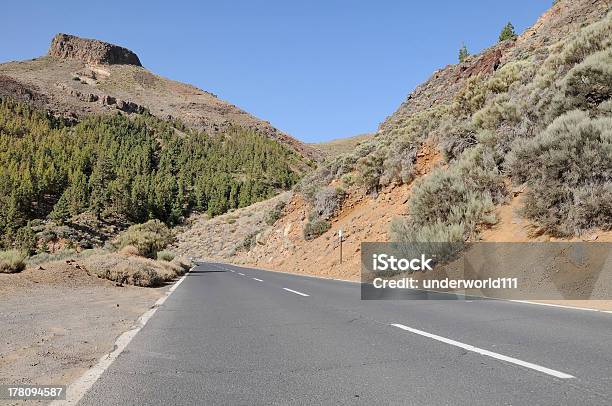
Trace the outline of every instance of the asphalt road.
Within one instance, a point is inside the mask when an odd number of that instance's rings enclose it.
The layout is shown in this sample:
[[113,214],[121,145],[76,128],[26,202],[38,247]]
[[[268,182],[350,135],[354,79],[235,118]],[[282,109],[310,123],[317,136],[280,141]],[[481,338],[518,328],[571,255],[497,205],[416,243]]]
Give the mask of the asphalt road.
[[202,263],[194,269],[82,399],[80,405],[302,405],[307,404],[424,405],[612,405],[612,314],[565,309],[502,301],[476,300],[362,301],[358,284],[278,273],[219,264]]

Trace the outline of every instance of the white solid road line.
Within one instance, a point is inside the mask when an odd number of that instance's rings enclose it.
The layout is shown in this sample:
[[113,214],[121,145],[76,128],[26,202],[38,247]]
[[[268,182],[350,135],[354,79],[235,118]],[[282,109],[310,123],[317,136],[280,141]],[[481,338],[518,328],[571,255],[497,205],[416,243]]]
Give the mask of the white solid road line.
[[[124,350],[131,341],[146,324],[157,310],[185,279],[188,273],[185,273],[174,285],[169,288],[165,295],[158,299],[151,309],[141,315],[132,328],[119,336],[115,342],[114,350],[110,353],[105,355],[99,359],[98,363],[85,372],[81,377],[71,384],[69,386],[66,392],[66,400],[57,400],[50,403],[51,406],[70,405],[76,405],[85,394],[113,362]],[[194,266],[189,271],[193,270]]]
[[263,280],[256,278],[253,277],[252,279],[260,282],[263,282]]
[[448,344],[497,359],[518,365],[538,371],[558,378],[565,379],[575,378],[574,376],[538,365],[500,354],[483,349],[467,344],[433,334],[429,333],[400,324],[391,324],[392,326],[426,337]]
[[242,276],[246,276],[245,275],[244,273],[239,273],[241,272],[237,273]]
[[293,293],[299,295],[306,297],[307,297],[310,295],[300,292],[290,289],[286,288],[282,288],[285,290]]
[[[608,310],[602,310],[590,308],[561,305],[544,303],[534,302],[526,300],[498,299],[500,298],[485,298],[488,299],[495,300],[514,303],[530,304],[561,308],[572,310],[576,310],[596,312],[610,314],[612,314],[612,311]],[[361,281],[354,281],[342,279],[311,275],[277,271],[270,269],[259,268],[264,271],[291,276],[311,278],[325,280],[330,280],[357,284],[361,284]],[[454,293],[438,291],[426,290],[437,293],[465,297],[465,294]],[[235,271],[231,270],[229,271],[233,272]]]
[[612,311],[598,309],[581,307],[572,306],[556,304],[548,303],[536,302],[524,300],[508,300],[512,302],[527,304],[543,306],[561,308],[565,309],[578,310],[594,312],[607,313],[612,313]]

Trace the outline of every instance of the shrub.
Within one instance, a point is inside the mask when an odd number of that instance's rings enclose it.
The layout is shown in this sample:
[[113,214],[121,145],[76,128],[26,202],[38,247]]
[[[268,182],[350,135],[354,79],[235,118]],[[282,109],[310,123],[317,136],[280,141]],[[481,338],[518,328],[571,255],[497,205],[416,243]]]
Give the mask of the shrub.
[[107,279],[118,283],[144,287],[152,287],[161,285],[163,281],[162,277],[156,272],[152,265],[152,261],[135,257],[124,257],[114,254],[104,254],[90,257],[85,261],[85,265],[88,270],[100,278]]
[[62,249],[64,250],[57,251],[53,253],[41,253],[31,256],[27,260],[27,265],[32,266],[39,265],[46,262],[61,261],[69,258],[73,258],[78,255],[80,257],[84,257],[89,255],[95,250],[86,250],[78,253],[73,249]]
[[345,197],[345,191],[339,188],[329,186],[320,190],[315,197],[314,210],[320,218],[327,220],[334,216],[339,209]]
[[330,171],[335,175],[333,176],[337,178],[352,171],[354,168],[357,161],[357,156],[353,154],[343,154],[335,158],[330,164]]
[[482,108],[485,102],[487,91],[485,82],[481,74],[478,74],[469,78],[459,92],[454,96],[452,108],[453,114],[458,117],[465,117],[470,115]]
[[445,242],[451,235],[455,240],[458,233],[464,238],[473,237],[479,225],[486,224],[494,224],[496,220],[494,212],[494,204],[489,191],[479,191],[465,181],[464,177],[459,170],[454,169],[448,170],[437,169],[429,176],[414,186],[409,202],[410,220],[409,226],[405,229],[410,231],[406,239],[444,238]]
[[176,259],[169,262],[165,261],[157,261],[147,258],[131,256],[127,256],[111,253],[99,253],[88,256],[82,260],[88,271],[101,278],[107,279],[118,283],[146,287],[152,287],[159,286],[166,282],[170,281],[183,274],[188,267],[184,266],[184,261]]
[[383,173],[378,182],[382,185],[387,185],[395,181],[399,183],[408,183],[413,180],[415,173],[415,166],[418,150],[420,143],[416,142],[412,142],[405,140],[399,140],[390,146],[390,153],[385,160],[383,164]]
[[312,240],[318,237],[323,234],[331,228],[331,224],[327,221],[319,218],[315,218],[310,220],[305,224],[303,229],[303,233],[305,240]]
[[134,225],[129,228],[119,236],[119,248],[123,248],[130,245],[136,247],[139,255],[150,258],[155,258],[157,253],[168,245],[173,242],[173,237],[172,233],[167,226],[158,220],[151,220],[146,223]]
[[[435,257],[437,261],[444,261],[450,259],[462,249],[464,241],[465,229],[464,224],[446,224],[439,222],[433,224],[415,228],[413,223],[409,220],[401,218],[394,218],[391,224],[391,234],[393,241],[399,243],[402,250],[409,257],[411,253],[416,254],[426,252],[430,255]],[[419,252],[410,252],[412,251],[421,251]]]
[[459,122],[449,121],[443,124],[440,129],[441,135],[439,145],[439,147],[446,161],[449,162],[456,159],[465,150],[477,144],[475,131],[472,125],[464,121]]
[[[495,203],[500,203],[506,199],[508,191],[499,167],[503,161],[500,153],[490,146],[484,144],[480,144],[465,151],[460,157],[453,169],[463,181],[470,190],[483,194],[489,194]],[[483,140],[482,135],[479,139]]]
[[568,110],[574,108],[589,109],[593,109],[603,102],[612,98],[612,49],[608,49],[591,55],[582,62],[570,70],[562,82],[561,90],[563,95],[562,99],[565,103],[565,109]]
[[488,79],[485,85],[487,90],[495,94],[499,94],[506,93],[514,83],[520,83],[525,84],[529,82],[534,74],[535,68],[538,66],[529,59],[524,60],[510,61],[497,70],[492,77]]
[[238,247],[236,247],[236,250],[240,251],[241,250],[249,252],[255,245],[256,243],[257,236],[260,232],[260,230],[255,230],[246,235],[245,237]]
[[183,257],[175,257],[171,262],[179,267],[184,271],[186,271],[190,269],[192,265],[191,261]]
[[584,112],[573,111],[559,117],[544,131],[532,139],[517,139],[506,164],[515,184],[527,183],[529,187],[523,211],[526,216],[540,224],[547,232],[563,236],[577,234],[594,227],[606,229],[612,228],[612,165],[612,117],[592,119]]
[[515,124],[519,122],[521,118],[516,103],[510,99],[507,93],[498,95],[490,101],[481,109],[474,114],[472,120],[473,124],[476,128],[493,130],[498,128],[503,123]]
[[471,115],[484,107],[488,97],[508,92],[512,85],[516,83],[526,84],[533,78],[536,65],[530,60],[511,61],[500,68],[488,80],[481,74],[476,75],[469,78],[459,92],[455,95],[451,111],[457,117],[463,117],[467,118]]
[[17,273],[23,271],[25,268],[25,262],[26,254],[18,250],[9,250],[7,251],[0,251],[0,273]]
[[175,257],[174,253],[173,253],[170,251],[162,250],[164,251],[158,251],[157,254],[157,259],[160,261],[164,261],[168,262],[172,261]]
[[273,209],[268,212],[266,216],[265,221],[267,225],[272,225],[278,220],[282,217],[282,212],[286,206],[286,202],[284,201],[281,201],[277,202]]
[[296,190],[300,192],[307,201],[313,204],[316,195],[321,188],[329,184],[333,178],[333,175],[328,167],[324,166],[320,166],[319,168],[309,175],[303,178],[301,182],[297,185]]
[[359,159],[356,168],[359,174],[359,179],[360,183],[366,190],[366,192],[377,192],[380,183],[380,179],[383,174],[383,167],[387,150],[380,148],[371,154]]

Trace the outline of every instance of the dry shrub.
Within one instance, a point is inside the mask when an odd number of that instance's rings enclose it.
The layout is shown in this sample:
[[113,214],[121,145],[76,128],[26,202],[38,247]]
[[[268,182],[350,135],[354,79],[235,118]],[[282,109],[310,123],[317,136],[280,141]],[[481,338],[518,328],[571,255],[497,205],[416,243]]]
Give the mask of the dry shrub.
[[158,252],[173,242],[173,235],[169,228],[164,224],[158,220],[151,220],[145,223],[133,225],[124,232],[119,238],[119,246],[121,249],[127,246],[135,246],[139,255],[150,258],[155,258]]
[[163,250],[165,251],[158,251],[157,254],[157,259],[160,261],[164,261],[169,262],[173,260],[175,256],[171,251]]
[[518,106],[506,93],[497,96],[491,100],[481,109],[474,114],[472,120],[473,124],[476,128],[493,130],[497,128],[503,123],[508,123],[515,126],[521,119]]
[[395,182],[399,184],[408,183],[413,180],[415,173],[415,167],[418,150],[421,144],[417,142],[411,142],[407,140],[401,139],[391,145],[389,151],[390,151],[383,164],[383,173],[380,178],[380,184],[385,186]]
[[340,188],[332,187],[328,186],[320,190],[315,197],[314,210],[320,218],[327,220],[334,216],[340,208],[345,196],[345,191]]
[[572,111],[558,118],[544,131],[532,139],[517,139],[506,164],[515,184],[527,183],[529,187],[525,202],[524,215],[540,224],[547,232],[562,236],[578,234],[592,228],[612,229],[612,118],[607,117],[592,119],[583,111]]
[[380,179],[384,172],[384,162],[387,156],[387,152],[386,148],[381,147],[371,154],[359,159],[356,165],[356,169],[358,173],[358,178],[360,185],[364,187],[367,192],[377,192],[380,184]]
[[123,247],[118,251],[121,255],[128,256],[140,256],[139,249],[132,245],[127,245]]
[[448,170],[437,169],[414,186],[409,202],[410,214],[408,219],[395,220],[392,224],[391,231],[395,241],[406,242],[416,241],[421,242],[461,242],[476,235],[478,227],[484,224],[494,224],[496,220],[494,212],[495,207],[489,191],[480,189],[472,182],[468,182],[469,171],[463,167],[463,171],[455,167]]
[[145,287],[154,287],[173,280],[177,277],[183,275],[188,268],[181,260],[166,262],[168,261],[158,261],[147,258],[136,256],[125,256],[120,254],[110,253],[90,256],[83,261],[88,270],[99,277],[119,283]]
[[453,161],[459,157],[463,151],[476,145],[477,141],[475,128],[469,122],[461,121],[448,120],[441,124],[439,131],[439,148],[447,162]]
[[612,96],[612,49],[608,49],[589,56],[581,63],[570,70],[562,83],[562,96],[568,109],[572,108],[593,109],[603,102],[609,100]]
[[319,167],[313,172],[302,179],[296,186],[296,191],[300,192],[305,199],[312,204],[316,195],[321,188],[329,184],[334,177],[333,174],[328,166],[323,165]]
[[286,205],[286,201],[281,201],[277,202],[273,209],[272,209],[266,214],[265,221],[267,225],[272,225],[282,217],[282,213]]
[[331,228],[331,224],[327,221],[323,219],[319,218],[313,218],[304,225],[303,232],[304,237],[306,241],[312,240],[318,237],[323,234]]
[[191,268],[192,264],[188,259],[183,257],[175,256],[175,258],[170,262],[177,265],[183,269],[185,271],[189,270]]
[[17,273],[23,271],[25,268],[25,260],[26,256],[23,252],[16,250],[10,250],[6,251],[0,251],[0,273]]

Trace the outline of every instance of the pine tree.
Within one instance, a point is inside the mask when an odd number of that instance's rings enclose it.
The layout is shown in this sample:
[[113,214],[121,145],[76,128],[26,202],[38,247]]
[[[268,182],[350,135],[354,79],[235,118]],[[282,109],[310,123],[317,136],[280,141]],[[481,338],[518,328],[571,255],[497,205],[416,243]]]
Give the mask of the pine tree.
[[15,237],[15,243],[16,247],[28,255],[32,255],[35,251],[37,242],[35,234],[31,227],[30,222],[27,225],[17,230]]
[[468,58],[470,54],[465,44],[463,44],[459,51],[459,53],[458,58],[460,63],[462,63]]
[[[128,221],[141,222],[154,218],[173,224],[195,209],[217,215],[237,207],[243,207],[266,198],[276,191],[292,187],[300,179],[299,157],[281,145],[251,130],[232,128],[223,133],[209,134],[188,129],[177,122],[168,122],[149,115],[89,117],[76,124],[67,125],[26,104],[0,99],[0,246],[13,246],[17,230],[25,226],[30,219],[47,217],[62,221],[89,210],[97,215],[122,214]],[[176,129],[185,133],[177,137]]]
[[70,218],[69,197],[68,198],[69,190],[63,193],[59,200],[57,201],[48,217],[51,219],[63,224]]
[[108,187],[109,183],[112,179],[113,174],[110,159],[105,157],[99,157],[89,182],[90,194],[90,208],[96,216],[99,219],[103,210],[105,209],[110,199],[110,195]]
[[511,22],[508,22],[504,27],[499,36],[499,42],[502,42],[507,40],[514,39],[517,37],[514,27]]

